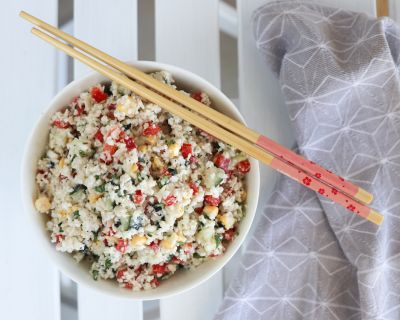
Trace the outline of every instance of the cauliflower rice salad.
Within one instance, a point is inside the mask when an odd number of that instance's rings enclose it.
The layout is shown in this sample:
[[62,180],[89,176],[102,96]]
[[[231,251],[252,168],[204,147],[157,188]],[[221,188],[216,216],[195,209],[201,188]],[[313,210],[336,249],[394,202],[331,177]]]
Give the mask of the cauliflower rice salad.
[[[48,143],[43,157],[39,160],[36,178],[39,192],[35,202],[36,209],[48,216],[47,228],[51,233],[51,240],[59,251],[70,253],[78,262],[84,260],[88,262],[93,279],[114,279],[123,287],[134,290],[140,290],[154,288],[181,268],[190,269],[223,253],[229,242],[235,237],[237,226],[244,214],[246,198],[244,177],[250,170],[250,162],[243,153],[217,140],[210,135],[114,83],[98,85],[74,98],[70,105],[55,113],[52,117]],[[155,78],[175,88],[174,80],[168,72],[161,71],[150,74]],[[194,92],[190,95],[210,108],[211,101],[205,92]]]

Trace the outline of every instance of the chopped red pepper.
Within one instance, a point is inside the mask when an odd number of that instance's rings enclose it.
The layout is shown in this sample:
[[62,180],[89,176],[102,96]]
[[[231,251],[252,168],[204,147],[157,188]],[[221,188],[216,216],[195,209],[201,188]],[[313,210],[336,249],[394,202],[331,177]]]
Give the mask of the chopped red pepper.
[[191,164],[194,164],[198,162],[198,158],[192,155],[189,160],[190,165]]
[[175,204],[176,204],[177,200],[175,196],[171,194],[172,195],[167,196],[164,200],[165,205],[167,206],[171,206]]
[[186,243],[183,247],[183,248],[185,254],[189,254],[192,253],[193,249],[193,247],[192,243]]
[[125,137],[124,140],[127,150],[130,151],[136,149],[136,145],[133,138],[131,137]]
[[59,244],[61,241],[62,240],[66,237],[65,236],[61,234],[56,234],[55,236],[56,240],[56,244]]
[[191,97],[196,100],[200,102],[202,102],[202,92],[198,91],[199,92],[195,92],[191,93]]
[[228,168],[231,160],[229,158],[223,157],[225,156],[221,153],[217,153],[219,154],[216,154],[213,161],[216,166],[222,169],[226,172],[228,172]]
[[104,152],[106,152],[110,154],[111,155],[115,154],[116,150],[117,152],[118,147],[116,145],[112,145],[106,144],[104,146]]
[[84,104],[80,106],[79,105],[75,107],[77,117],[78,116],[79,116],[83,114],[85,110],[85,106]]
[[117,244],[116,246],[116,250],[122,253],[123,255],[126,251],[127,247],[127,241],[123,240],[124,239],[119,239]]
[[204,198],[205,203],[208,205],[214,206],[218,206],[221,200],[218,198],[216,198],[210,195],[205,195]]
[[159,250],[158,241],[156,241],[158,242],[154,241],[150,243],[149,246],[153,251],[157,251]]
[[124,131],[120,131],[117,139],[116,142],[120,142],[124,140],[125,142],[125,133]]
[[161,264],[154,264],[153,266],[152,264],[152,269],[153,273],[157,274],[161,274],[168,273],[169,271],[167,267],[167,264],[159,265]]
[[177,264],[183,264],[183,261],[178,258],[175,256],[173,256],[171,260],[172,263]]
[[53,125],[57,127],[57,128],[64,129],[69,128],[71,125],[67,122],[63,122],[65,121],[59,120],[58,119],[53,121]]
[[118,270],[116,274],[117,279],[118,279],[122,278],[127,270],[127,268],[125,267],[123,268]]
[[133,284],[129,282],[125,282],[127,283],[124,283],[124,288],[128,289],[132,289],[133,288]]
[[110,120],[114,120],[115,118],[114,112],[113,111],[109,111],[107,114],[107,116]]
[[115,110],[116,108],[116,104],[114,103],[112,103],[107,106],[108,110]]
[[189,157],[189,155],[191,155],[193,151],[192,150],[192,145],[190,144],[184,143],[181,148],[181,151],[182,155],[185,159]]
[[106,234],[108,236],[112,236],[116,234],[116,231],[111,227],[110,227]]
[[232,228],[230,229],[226,231],[225,231],[224,235],[224,239],[228,241],[231,241],[233,238],[235,234],[235,230],[236,229]]
[[91,95],[94,100],[98,103],[99,103],[107,99],[108,97],[108,95],[101,90],[101,89],[97,87],[93,87],[91,90]]
[[156,135],[162,129],[156,124],[155,124],[151,121],[150,121],[146,123],[147,125],[147,126],[143,131],[143,135],[146,136]]
[[241,162],[237,163],[236,168],[239,172],[244,174],[249,172],[251,168],[251,164],[250,164],[249,160],[245,159],[247,160],[239,161]]
[[201,214],[203,212],[203,208],[205,207],[198,207],[193,210],[198,214]]
[[154,278],[150,283],[153,287],[157,287],[161,284],[160,283],[157,278]]
[[168,177],[172,176],[173,175],[169,172],[168,167],[164,167],[161,172],[162,175]]
[[104,137],[100,129],[98,129],[94,136],[95,138],[96,139],[102,143],[104,142]]
[[190,181],[189,186],[193,191],[193,195],[196,195],[198,193],[199,189],[199,188],[196,183],[192,182],[191,183]]
[[136,190],[134,195],[132,197],[133,202],[136,204],[140,204],[143,200],[143,195],[141,190]]

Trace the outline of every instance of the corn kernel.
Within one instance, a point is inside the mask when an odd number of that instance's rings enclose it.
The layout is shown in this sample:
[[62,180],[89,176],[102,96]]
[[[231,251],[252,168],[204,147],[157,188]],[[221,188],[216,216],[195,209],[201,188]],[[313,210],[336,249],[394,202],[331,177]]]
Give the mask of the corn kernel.
[[151,145],[152,145],[156,144],[156,140],[157,140],[156,136],[152,135],[151,136],[147,136],[146,138],[146,142]]
[[139,246],[145,244],[145,243],[147,239],[145,236],[141,235],[134,235],[130,241],[131,246]]
[[230,229],[234,226],[235,220],[232,215],[231,213],[227,213],[223,215],[219,215],[217,219],[224,225],[225,229]]
[[35,202],[35,208],[41,213],[45,213],[49,211],[51,207],[51,204],[49,199],[45,196],[40,196]]
[[75,206],[71,206],[67,211],[66,213],[69,215],[78,210],[79,210],[79,207]]
[[148,148],[147,145],[142,145],[138,147],[138,150],[142,153],[146,153]]
[[174,233],[169,237],[164,239],[160,242],[160,246],[165,249],[171,249],[175,247],[177,239],[177,235]]
[[90,193],[88,197],[89,203],[92,204],[96,203],[98,199],[102,197],[102,194]]
[[134,165],[133,163],[130,169],[131,174],[132,173],[136,173],[138,170],[139,169],[137,164],[135,163]]
[[126,114],[128,112],[128,108],[125,107],[125,105],[118,103],[116,109],[120,112]]
[[203,213],[204,213],[211,219],[215,219],[215,218],[218,214],[219,210],[218,207],[214,206],[208,206],[208,205],[203,208]]
[[63,158],[61,158],[59,162],[59,167],[62,168],[63,168],[65,163],[65,159]]
[[177,209],[177,213],[176,218],[179,218],[183,216],[184,212],[184,207],[180,205],[176,205]]
[[186,237],[183,235],[182,231],[179,231],[177,234],[177,241],[180,242],[184,242],[186,241]]
[[64,217],[67,215],[67,211],[62,209],[58,211],[58,215],[63,218]]
[[168,206],[166,208],[167,213],[174,217],[176,219],[177,219],[183,216],[184,212],[184,207],[182,205],[178,204],[170,206]]
[[168,150],[170,158],[171,157],[177,157],[179,154],[179,149],[180,151],[179,145],[175,143],[176,144],[172,144],[168,146]]
[[164,167],[164,164],[160,157],[156,156],[154,156],[152,160],[152,168],[155,169],[160,169]]

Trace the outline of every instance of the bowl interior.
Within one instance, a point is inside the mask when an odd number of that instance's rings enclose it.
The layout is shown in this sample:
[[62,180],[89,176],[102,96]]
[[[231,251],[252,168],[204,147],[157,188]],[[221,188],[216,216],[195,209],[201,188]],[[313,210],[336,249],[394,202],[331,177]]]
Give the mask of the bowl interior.
[[[22,163],[21,180],[23,202],[31,224],[34,228],[38,238],[40,250],[44,250],[51,258],[61,271],[78,283],[105,293],[121,297],[146,300],[151,299],[158,299],[182,292],[196,286],[209,278],[225,265],[240,246],[249,230],[256,210],[259,188],[259,169],[257,160],[251,159],[251,169],[246,181],[248,197],[246,214],[239,225],[239,234],[236,238],[228,247],[224,255],[204,263],[194,270],[179,272],[156,289],[146,291],[134,292],[118,287],[117,282],[101,280],[94,281],[88,271],[88,266],[83,263],[77,264],[70,255],[56,251],[53,244],[49,242],[49,234],[45,229],[46,215],[37,213],[34,207],[34,200],[37,194],[35,176],[37,162],[42,155],[48,138],[49,125],[52,114],[62,107],[69,104],[74,96],[98,83],[108,81],[104,76],[94,73],[87,76],[72,82],[66,87],[54,98],[37,123],[28,141]],[[200,77],[188,71],[169,65],[152,62],[140,61],[131,64],[146,72],[165,70],[170,71],[176,81],[179,88],[190,90],[201,90],[207,92],[210,96],[214,105],[218,110],[235,119],[244,122],[242,117],[231,101],[216,88]]]

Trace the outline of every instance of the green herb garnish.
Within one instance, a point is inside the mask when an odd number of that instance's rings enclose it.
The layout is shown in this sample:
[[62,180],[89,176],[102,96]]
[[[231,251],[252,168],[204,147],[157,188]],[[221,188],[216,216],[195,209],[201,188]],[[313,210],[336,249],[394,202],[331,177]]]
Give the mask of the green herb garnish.
[[92,273],[92,277],[96,282],[98,280],[99,272],[98,270],[93,270]]
[[160,189],[164,186],[169,182],[169,178],[165,176],[162,177],[162,178],[158,180],[158,185]]
[[73,189],[73,190],[74,191],[70,192],[70,195],[74,194],[81,190],[85,190],[88,188],[84,185],[82,184],[77,184]]
[[79,210],[77,210],[73,212],[73,219],[76,219],[80,217],[80,215]]
[[153,204],[153,207],[156,212],[160,211],[161,210],[165,207],[165,204],[161,203],[156,203],[158,204]]
[[131,123],[123,125],[124,130],[129,130],[130,129],[132,124]]
[[196,251],[193,255],[193,257],[197,259],[202,258],[202,256],[200,256]]
[[218,247],[222,240],[222,236],[219,234],[217,234],[213,237],[215,238],[216,246]]
[[105,184],[98,186],[95,187],[95,191],[100,193],[104,193],[105,191]]
[[110,259],[108,257],[105,261],[105,270],[108,270],[112,265],[112,263]]
[[168,172],[172,175],[176,175],[177,174],[177,170],[173,168],[168,168]]

